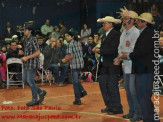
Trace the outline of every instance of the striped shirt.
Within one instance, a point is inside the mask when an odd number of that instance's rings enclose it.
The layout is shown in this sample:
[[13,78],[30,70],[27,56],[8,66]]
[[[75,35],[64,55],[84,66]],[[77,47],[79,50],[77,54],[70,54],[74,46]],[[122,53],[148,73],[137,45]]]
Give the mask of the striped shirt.
[[73,69],[82,69],[84,67],[84,63],[82,49],[81,43],[74,40],[71,40],[71,42],[69,42],[66,53],[69,54],[73,54],[73,56],[74,56],[72,60],[70,60],[70,68]]
[[[28,56],[34,54],[38,49],[39,51],[39,45],[37,40],[36,37],[34,37],[31,35],[25,39],[24,44],[24,56]],[[24,69],[34,69],[39,67],[39,58],[37,55],[37,57],[30,59],[29,59],[25,62],[23,64]]]

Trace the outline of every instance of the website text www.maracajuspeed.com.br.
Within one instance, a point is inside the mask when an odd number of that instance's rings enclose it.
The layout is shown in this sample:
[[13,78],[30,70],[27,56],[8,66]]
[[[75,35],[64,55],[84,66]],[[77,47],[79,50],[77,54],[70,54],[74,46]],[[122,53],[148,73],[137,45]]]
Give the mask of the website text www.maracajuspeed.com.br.
[[80,119],[81,116],[76,114],[74,115],[59,115],[61,114],[53,115],[41,115],[39,112],[38,114],[32,115],[19,114],[11,115],[12,114],[6,115],[1,115],[1,119],[35,119],[39,121],[40,120],[44,120],[59,119]]

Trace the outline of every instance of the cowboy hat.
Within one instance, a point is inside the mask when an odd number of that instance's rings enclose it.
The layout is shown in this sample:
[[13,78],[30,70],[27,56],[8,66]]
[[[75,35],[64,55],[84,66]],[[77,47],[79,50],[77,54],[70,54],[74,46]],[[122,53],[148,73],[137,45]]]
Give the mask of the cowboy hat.
[[135,11],[131,11],[127,10],[127,8],[125,6],[124,8],[120,8],[121,12],[116,12],[119,13],[120,13],[121,18],[128,17],[135,19],[139,16],[138,15]]
[[25,22],[23,29],[24,28],[25,29],[32,30],[33,28],[33,23],[29,22]]
[[155,24],[155,22],[153,20],[152,14],[150,13],[143,13],[137,18],[151,24]]
[[122,22],[121,21],[120,19],[114,19],[116,18],[109,16],[105,16],[107,17],[100,19],[102,18],[100,18],[96,21],[101,23],[104,22],[109,22],[117,24]]

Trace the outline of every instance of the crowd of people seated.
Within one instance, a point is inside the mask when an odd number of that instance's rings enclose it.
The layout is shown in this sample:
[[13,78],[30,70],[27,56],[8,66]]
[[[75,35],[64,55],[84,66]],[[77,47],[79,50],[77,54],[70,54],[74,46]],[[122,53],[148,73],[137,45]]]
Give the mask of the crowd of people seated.
[[[64,64],[58,64],[57,62],[63,58],[66,54],[66,50],[68,45],[68,43],[65,38],[66,34],[68,31],[63,22],[59,22],[59,24],[54,26],[54,27],[50,24],[50,20],[46,18],[45,23],[45,24],[41,26],[40,30],[35,29],[32,31],[33,35],[37,37],[38,42],[41,54],[40,56],[44,55],[43,68],[46,70],[51,70],[54,76],[55,80],[55,85],[58,86],[64,86],[64,82],[69,68],[69,64],[68,62]],[[2,35],[1,45],[0,43],[1,51],[1,63],[0,73],[1,78],[4,83],[6,82],[6,60],[9,58],[19,58],[23,57],[23,53],[24,47],[23,43],[25,39],[25,37],[23,34],[23,26],[19,25],[18,25],[16,29],[12,28],[11,22],[7,22],[6,24],[6,28],[3,32]],[[100,54],[96,54],[93,52],[93,48],[97,47],[99,48],[101,43],[100,34],[96,33],[93,35],[91,32],[91,28],[88,28],[88,24],[84,24],[82,30],[81,28],[81,32],[78,32],[73,29],[72,29],[77,35],[78,33],[78,41],[81,43],[85,64],[81,74],[85,72],[87,72],[91,73],[92,77],[89,81],[93,81],[95,80],[95,76],[97,61],[99,58]],[[17,66],[19,64],[10,64],[12,65],[8,66],[10,71],[19,72],[21,71],[21,67]],[[14,76],[13,79],[16,80],[20,77],[18,76]],[[86,77],[82,79],[85,81]],[[36,78],[38,74],[36,72]],[[33,23],[33,21],[30,22]]]

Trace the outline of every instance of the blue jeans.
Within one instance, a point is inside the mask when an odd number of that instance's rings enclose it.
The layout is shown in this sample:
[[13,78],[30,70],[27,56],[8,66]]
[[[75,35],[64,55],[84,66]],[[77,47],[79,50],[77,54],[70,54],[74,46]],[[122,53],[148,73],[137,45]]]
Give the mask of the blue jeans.
[[142,117],[142,112],[141,107],[138,101],[138,97],[136,93],[136,87],[135,74],[124,74],[124,81],[125,87],[127,98],[128,103],[129,107],[129,113],[127,114],[133,115],[135,117]]
[[80,100],[81,94],[81,93],[84,89],[78,78],[79,77],[80,69],[72,69],[72,74],[73,86],[75,97],[76,100]]
[[[68,69],[68,65],[66,64],[61,64],[60,68],[57,64],[50,64],[49,68],[54,74],[55,82],[58,83],[63,83],[65,79],[66,74]],[[61,73],[58,72],[62,71],[61,72]]]
[[141,74],[136,74],[136,92],[138,96],[138,100],[140,104],[142,110],[143,116],[143,122],[160,122],[160,120],[154,120],[154,105],[151,99],[152,95],[153,83],[154,77],[153,73],[145,73]]
[[23,74],[23,82],[31,88],[32,92],[32,101],[37,101],[38,100],[37,95],[38,93],[39,95],[42,91],[38,86],[37,88],[35,81],[34,82],[35,78],[35,75],[36,69],[24,69]]

